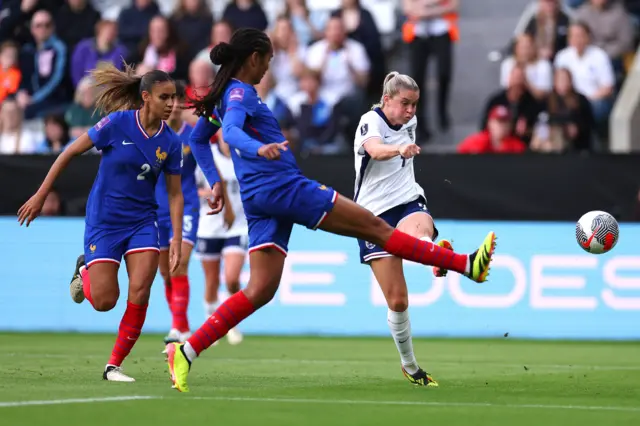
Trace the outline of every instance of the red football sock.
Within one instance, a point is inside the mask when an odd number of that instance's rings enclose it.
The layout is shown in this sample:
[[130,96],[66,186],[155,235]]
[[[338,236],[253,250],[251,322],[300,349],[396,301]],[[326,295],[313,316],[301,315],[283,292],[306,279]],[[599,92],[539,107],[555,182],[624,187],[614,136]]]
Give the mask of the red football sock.
[[170,310],[171,311],[173,312],[172,305],[172,286],[170,282],[168,284],[165,280],[165,294],[166,300]]
[[461,274],[465,274],[467,269],[468,255],[461,255],[432,243],[424,240],[420,240],[395,229],[383,248],[387,252],[401,258],[426,265],[439,267],[457,272]]
[[128,355],[138,339],[140,335],[145,319],[148,305],[137,305],[127,301],[127,307],[120,324],[117,338],[108,363],[110,365],[120,366],[124,359]]
[[84,267],[80,272],[82,280],[83,286],[83,292],[85,296],[85,297],[91,304],[95,308],[91,294],[90,283],[89,273],[88,268]]
[[185,332],[189,331],[189,325],[187,315],[189,300],[189,282],[188,277],[186,275],[182,276],[171,277],[172,297],[170,306],[171,308],[173,320],[172,321],[172,328],[181,332]]
[[209,317],[206,321],[187,341],[198,355],[204,350],[223,337],[234,327],[254,312],[255,308],[246,296],[243,291],[239,291],[222,303],[215,313]]

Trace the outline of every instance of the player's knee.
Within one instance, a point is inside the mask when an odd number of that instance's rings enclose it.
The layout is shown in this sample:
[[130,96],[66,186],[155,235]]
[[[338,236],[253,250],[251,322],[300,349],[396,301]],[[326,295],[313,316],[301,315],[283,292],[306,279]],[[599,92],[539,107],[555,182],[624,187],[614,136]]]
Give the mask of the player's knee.
[[177,268],[175,272],[172,273],[172,276],[183,276],[187,275],[188,271],[188,261],[185,260],[181,260],[181,261]]
[[111,294],[103,296],[97,298],[93,297],[93,305],[96,311],[102,312],[106,312],[112,310],[116,305],[118,300],[119,294]]
[[150,296],[150,286],[138,286],[134,287],[130,287],[129,292],[129,301],[134,304],[139,305],[143,305],[148,304]]
[[240,283],[238,277],[228,276],[224,278],[226,279],[225,280],[228,292],[231,294],[233,294],[237,293],[240,289]]
[[278,283],[268,282],[250,282],[246,289],[244,289],[245,296],[252,302],[253,306],[257,309],[265,305],[271,301],[275,295],[277,291],[278,287]]
[[408,298],[406,294],[404,295],[399,294],[397,295],[393,295],[389,297],[388,304],[389,309],[395,312],[405,312],[408,308]]

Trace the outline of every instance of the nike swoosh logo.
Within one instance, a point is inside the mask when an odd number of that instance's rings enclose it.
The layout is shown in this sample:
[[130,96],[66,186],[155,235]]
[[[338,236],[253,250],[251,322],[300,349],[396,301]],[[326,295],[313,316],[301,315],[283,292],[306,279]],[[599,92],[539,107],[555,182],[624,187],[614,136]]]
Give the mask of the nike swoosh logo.
[[590,245],[592,241],[600,227],[599,225],[592,233],[591,235],[586,242],[581,243],[582,246],[586,249],[590,248]]
[[403,341],[399,341],[400,344],[402,344],[408,341],[410,339],[406,339]]
[[123,141],[122,144],[125,145],[130,145],[135,143],[133,142],[129,142]]

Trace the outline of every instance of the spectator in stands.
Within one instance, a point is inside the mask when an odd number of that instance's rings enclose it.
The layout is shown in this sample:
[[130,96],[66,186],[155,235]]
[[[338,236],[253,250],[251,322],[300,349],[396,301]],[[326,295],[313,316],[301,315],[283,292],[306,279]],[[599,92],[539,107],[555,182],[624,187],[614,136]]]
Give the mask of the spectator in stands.
[[57,31],[57,35],[65,44],[69,52],[73,52],[74,48],[81,40],[92,37],[95,30],[95,26],[100,19],[100,15],[87,0],[66,0],[64,4],[59,8],[55,14],[55,22]]
[[45,125],[44,138],[37,146],[35,152],[39,154],[58,154],[63,151],[70,141],[69,127],[62,115],[48,115],[44,121]]
[[381,37],[372,15],[369,11],[362,7],[359,0],[342,0],[342,7],[332,13],[332,16],[340,16],[344,23],[346,32],[348,37],[361,43],[364,47],[369,59],[371,66],[370,76],[367,91],[371,98],[379,98],[379,92],[386,74],[385,58],[383,53]]
[[480,127],[481,131],[487,129],[490,112],[497,106],[504,106],[508,109],[514,135],[524,142],[529,143],[538,115],[541,110],[541,105],[528,90],[527,86],[525,70],[522,66],[515,64],[511,72],[507,88],[500,91],[491,96],[487,103],[481,123]]
[[337,115],[333,113],[333,106],[330,101],[323,99],[320,93],[321,77],[319,72],[304,68],[301,78],[300,85],[302,90],[289,99],[288,106],[289,114],[283,123],[283,127],[291,131],[293,136],[303,155],[311,153],[316,154],[334,154],[346,151],[344,140],[340,134]]
[[138,52],[140,44],[147,35],[148,31],[149,25],[153,17],[160,14],[159,8],[154,0],[134,0],[133,5],[126,9],[122,10],[118,17],[119,38],[129,53],[134,55]]
[[330,18],[327,24],[324,38],[316,42],[308,49],[305,62],[307,67],[321,73],[322,77],[320,96],[338,109],[348,122],[345,132],[352,137],[365,106],[364,89],[368,83],[370,68],[370,63],[365,50],[361,43],[347,38],[342,19],[334,16]]
[[58,9],[60,0],[10,0],[8,1],[0,1],[0,42],[10,40],[16,41],[20,45],[33,41],[32,38],[29,25],[33,15],[38,10],[47,10],[52,12]]
[[591,102],[595,119],[600,125],[604,125],[612,108],[615,78],[611,62],[605,51],[590,42],[591,35],[590,30],[586,24],[578,22],[570,26],[569,47],[559,52],[555,60],[555,68],[567,68],[571,73],[576,90],[587,97]]
[[74,103],[66,110],[65,119],[70,128],[70,137],[74,140],[87,131],[101,119],[100,114],[95,110],[96,90],[93,86],[93,81],[89,75],[80,80],[75,92]]
[[552,89],[553,81],[553,72],[551,64],[548,60],[539,58],[532,36],[528,34],[521,34],[517,39],[514,48],[513,55],[507,58],[502,62],[500,76],[500,82],[501,86],[507,88],[509,77],[515,64],[522,66],[525,70],[526,74],[527,88],[532,95],[540,100],[544,99]]
[[203,49],[207,47],[209,38],[213,24],[213,15],[205,0],[179,0],[172,16],[172,20],[181,39],[188,47],[186,59],[190,61]]
[[256,0],[232,0],[225,9],[222,17],[230,23],[235,30],[242,27],[249,27],[264,31],[267,29],[268,25],[267,17],[264,11],[260,5]]
[[[210,92],[210,85],[211,85],[215,76],[214,70],[211,66],[211,61],[208,59],[204,59],[197,57],[189,64],[189,82],[186,88],[187,99],[197,99],[203,97]],[[194,126],[198,117],[194,115],[192,110],[186,109],[183,114],[183,119]]]
[[427,91],[424,85],[427,79],[428,64],[429,58],[435,58],[437,62],[437,83],[438,91],[436,104],[440,128],[443,132],[450,128],[449,107],[449,97],[451,81],[453,74],[453,42],[458,39],[457,12],[459,5],[459,0],[403,0],[403,11],[407,19],[402,30],[404,42],[409,44],[409,51],[411,67],[411,74],[416,80],[421,88],[421,94],[418,107],[419,112],[417,133],[430,140],[431,132],[424,114],[427,110],[428,100]]
[[165,16],[158,15],[153,18],[150,23],[148,33],[148,37],[142,45],[140,52],[142,60],[138,67],[138,73],[143,74],[151,70],[160,70],[165,72],[175,79],[187,79],[189,63],[187,49],[181,41],[172,23]]
[[42,138],[42,134],[32,130],[23,126],[24,117],[23,112],[16,101],[12,98],[7,98],[0,106],[0,154],[30,154],[35,152],[38,143]]
[[468,137],[458,146],[457,152],[461,154],[480,154],[497,153],[508,154],[521,153],[526,151],[527,147],[525,143],[513,135],[512,128],[512,119],[508,107],[501,105],[497,105],[492,108],[488,115],[488,121],[486,129]]
[[270,70],[273,76],[275,84],[274,93],[281,101],[286,102],[292,96],[298,92],[298,80],[304,67],[304,62],[306,51],[306,46],[299,45],[290,21],[286,16],[280,16],[276,21],[272,35],[272,42],[274,50],[274,56],[271,63]]
[[67,49],[65,45],[55,34],[55,28],[51,14],[43,9],[34,14],[31,23],[31,31],[35,43],[23,46],[21,54],[21,68],[23,75],[20,91],[16,94],[16,98],[21,108],[25,110],[25,118],[31,119],[37,116],[43,116],[54,110],[60,109],[67,102],[67,95],[64,83],[67,67]]
[[15,94],[19,88],[22,76],[18,61],[18,53],[19,49],[17,44],[11,41],[7,41],[0,45],[0,105],[7,96]]
[[215,23],[211,29],[211,38],[209,46],[201,50],[195,59],[207,61],[217,74],[220,67],[219,65],[214,65],[210,59],[210,52],[215,46],[222,42],[228,43],[230,41],[233,31],[231,24],[225,20],[220,20]]
[[76,47],[73,53],[71,63],[71,75],[74,88],[77,86],[81,79],[85,77],[90,70],[95,69],[100,62],[108,62],[113,64],[120,69],[124,69],[124,60],[128,54],[123,44],[118,43],[118,28],[116,22],[103,20],[97,23],[95,29],[95,37],[89,38],[81,41]]
[[554,82],[554,89],[546,104],[545,116],[540,116],[531,145],[531,150],[543,152],[587,151],[592,149],[594,122],[591,106],[587,98],[575,90],[570,71],[560,68],[555,71]]
[[536,6],[528,9],[529,13],[525,10],[524,22],[524,32],[533,36],[541,58],[552,61],[556,54],[567,46],[567,36],[570,23],[570,16],[567,10],[564,10],[561,0],[538,0]]
[[611,60],[615,70],[622,76],[623,70],[623,56],[633,49],[634,33],[634,29],[631,22],[631,19],[620,0],[590,0],[577,9],[576,16],[579,21],[583,22],[589,27],[591,34],[591,42],[605,51]]
[[323,37],[323,33],[326,22],[326,16],[320,11],[316,10],[310,11],[306,4],[306,0],[286,0],[285,12],[285,16],[289,18],[291,22],[298,41],[303,46],[307,46]]
[[271,111],[278,122],[281,123],[288,114],[287,107],[284,100],[279,99],[274,93],[275,82],[271,70],[268,70],[263,77],[259,84],[255,86],[258,95],[261,100]]

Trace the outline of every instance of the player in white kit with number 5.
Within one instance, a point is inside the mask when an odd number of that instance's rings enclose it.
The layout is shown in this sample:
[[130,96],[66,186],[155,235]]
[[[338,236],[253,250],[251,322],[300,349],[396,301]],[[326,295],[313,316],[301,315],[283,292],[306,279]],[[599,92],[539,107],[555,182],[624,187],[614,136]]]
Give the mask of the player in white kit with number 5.
[[[204,304],[207,317],[211,316],[219,306],[218,293],[220,282],[220,271],[221,261],[224,268],[224,279],[229,295],[237,293],[240,289],[240,276],[245,260],[248,242],[248,227],[243,208],[238,182],[231,157],[229,145],[219,138],[217,144],[211,146],[214,161],[221,178],[225,200],[225,205],[223,211],[216,215],[205,215],[210,209],[205,199],[202,203],[197,236],[196,257],[201,260],[205,276],[205,287]],[[227,335],[228,342],[233,345],[241,343],[243,336],[237,328],[231,328]],[[203,182],[207,182],[200,169],[196,177]],[[210,195],[210,190],[203,190],[204,197]]]
[[[410,76],[392,72],[385,77],[381,102],[362,116],[356,133],[354,146],[356,178],[354,201],[399,230],[420,239],[431,241],[437,239],[438,233],[427,207],[424,191],[414,178],[413,157],[420,153],[420,147],[415,144],[417,120],[415,115],[419,96],[419,87]],[[359,240],[361,263],[369,264],[382,290],[388,305],[388,323],[401,358],[403,375],[413,384],[432,387],[438,386],[437,382],[427,373],[419,367],[413,352],[408,306],[408,292],[403,270],[403,260],[388,253],[381,247],[366,241]],[[451,243],[443,239],[438,245],[452,251]],[[434,275],[443,277],[447,271],[434,267]]]

